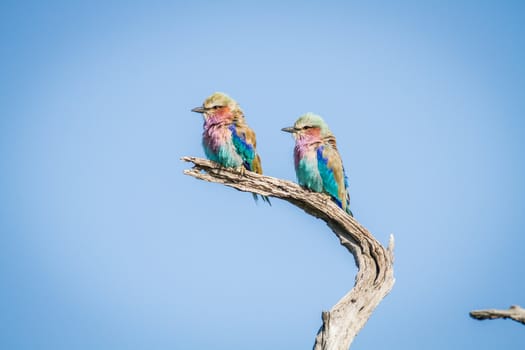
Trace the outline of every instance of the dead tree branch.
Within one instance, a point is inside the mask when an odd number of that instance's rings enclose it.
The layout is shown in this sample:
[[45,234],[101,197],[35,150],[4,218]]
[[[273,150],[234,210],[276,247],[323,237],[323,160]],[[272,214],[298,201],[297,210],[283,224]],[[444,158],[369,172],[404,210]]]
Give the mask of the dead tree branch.
[[470,314],[471,317],[479,320],[492,319],[497,319],[501,318],[505,319],[509,318],[513,320],[521,323],[525,325],[525,309],[524,309],[517,305],[513,305],[507,310],[489,309],[483,310],[479,310],[471,311]]
[[242,173],[237,170],[224,168],[211,161],[193,157],[183,157],[182,160],[193,163],[193,167],[184,171],[185,174],[203,180],[222,184],[239,190],[283,199],[302,209],[307,213],[326,222],[339,239],[341,243],[354,257],[358,270],[354,287],[330,310],[322,313],[323,324],[318,333],[315,341],[314,350],[347,350],[355,337],[365,324],[376,307],[392,288],[394,283],[393,266],[394,257],[393,253],[394,241],[392,234],[387,248],[383,247],[367,230],[330,200],[327,195],[308,191],[293,182],[261,175],[248,171]]

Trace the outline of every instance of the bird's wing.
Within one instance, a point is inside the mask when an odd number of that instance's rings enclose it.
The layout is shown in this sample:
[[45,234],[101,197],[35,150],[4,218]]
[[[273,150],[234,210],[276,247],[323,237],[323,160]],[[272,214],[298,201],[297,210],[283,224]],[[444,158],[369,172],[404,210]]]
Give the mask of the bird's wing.
[[347,205],[347,193],[345,175],[340,156],[336,149],[326,144],[319,147],[317,151],[318,169],[323,182],[323,186],[325,191],[336,200],[337,203],[341,208],[346,209]]
[[255,148],[256,143],[255,138],[255,133],[248,126],[240,124],[232,124],[230,128],[232,135],[232,141],[235,148],[237,152],[243,160],[243,164],[247,170],[254,171],[262,174],[261,164],[260,159],[256,153]]
[[[244,123],[233,123],[230,127],[232,135],[232,142],[237,152],[242,158],[244,167],[248,170],[261,174],[262,174],[262,168],[260,158],[256,151],[256,139],[255,132]],[[266,196],[261,195],[261,198],[271,206],[270,199]],[[258,197],[254,192],[253,197],[257,201]]]
[[255,172],[259,174],[263,174],[261,173],[263,172],[260,158],[258,154],[256,154],[254,160],[253,158],[252,167],[251,171]]

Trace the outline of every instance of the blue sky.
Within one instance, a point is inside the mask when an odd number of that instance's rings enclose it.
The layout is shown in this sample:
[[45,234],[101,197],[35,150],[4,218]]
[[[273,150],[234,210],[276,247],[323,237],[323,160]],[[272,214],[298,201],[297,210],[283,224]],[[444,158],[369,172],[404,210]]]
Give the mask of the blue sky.
[[202,119],[189,111],[214,91],[224,91],[239,101],[257,136],[265,174],[294,181],[291,136],[279,131],[308,110],[323,116],[335,134],[349,176],[353,215],[385,245],[391,232],[396,237],[396,284],[354,342],[352,349],[388,348],[403,349],[524,349],[525,327],[513,321],[474,321],[467,315],[471,309],[525,305],[525,268],[523,263],[525,192],[525,50],[524,3],[515,1],[369,1],[281,1],[95,2],[3,2],[0,6],[0,175],[0,349],[310,349],[321,322],[321,311],[329,308],[352,287],[356,270],[351,257],[324,224],[287,203],[274,199],[272,207],[254,204],[250,195],[183,176],[182,155],[204,156],[200,143]]

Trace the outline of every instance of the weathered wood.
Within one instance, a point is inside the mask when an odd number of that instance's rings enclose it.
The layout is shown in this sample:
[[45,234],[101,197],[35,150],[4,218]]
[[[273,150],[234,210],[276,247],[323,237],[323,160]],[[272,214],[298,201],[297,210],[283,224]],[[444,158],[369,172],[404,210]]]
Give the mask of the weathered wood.
[[358,270],[354,286],[331,310],[322,313],[323,324],[318,333],[315,341],[314,350],[347,350],[355,337],[365,324],[374,310],[381,301],[391,290],[395,281],[393,271],[394,254],[394,238],[391,234],[388,248],[384,247],[373,237],[371,233],[336,205],[327,195],[313,192],[304,189],[296,183],[247,171],[225,168],[211,161],[193,157],[183,157],[182,160],[193,163],[193,168],[185,170],[184,174],[203,180],[222,184],[239,190],[282,199],[294,204],[309,214],[325,221],[339,239],[342,245],[353,254]]
[[492,319],[499,319],[501,318],[506,319],[508,318],[521,323],[525,325],[525,309],[524,309],[517,305],[513,305],[507,310],[492,309],[478,310],[471,311],[470,314],[471,317],[479,320]]

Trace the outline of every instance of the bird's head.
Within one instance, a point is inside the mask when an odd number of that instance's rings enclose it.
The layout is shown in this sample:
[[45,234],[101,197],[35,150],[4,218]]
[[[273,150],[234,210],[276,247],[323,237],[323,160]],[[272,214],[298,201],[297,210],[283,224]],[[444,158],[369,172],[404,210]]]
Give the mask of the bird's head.
[[206,98],[201,107],[197,107],[192,109],[193,112],[200,113],[207,119],[211,117],[218,117],[231,114],[235,116],[239,114],[242,115],[242,111],[240,107],[236,101],[227,95],[220,92],[216,92],[207,98]]
[[322,117],[313,113],[306,113],[297,120],[292,127],[288,127],[282,128],[282,131],[292,133],[295,139],[308,139],[323,138],[327,136],[332,135],[327,125],[322,118]]

